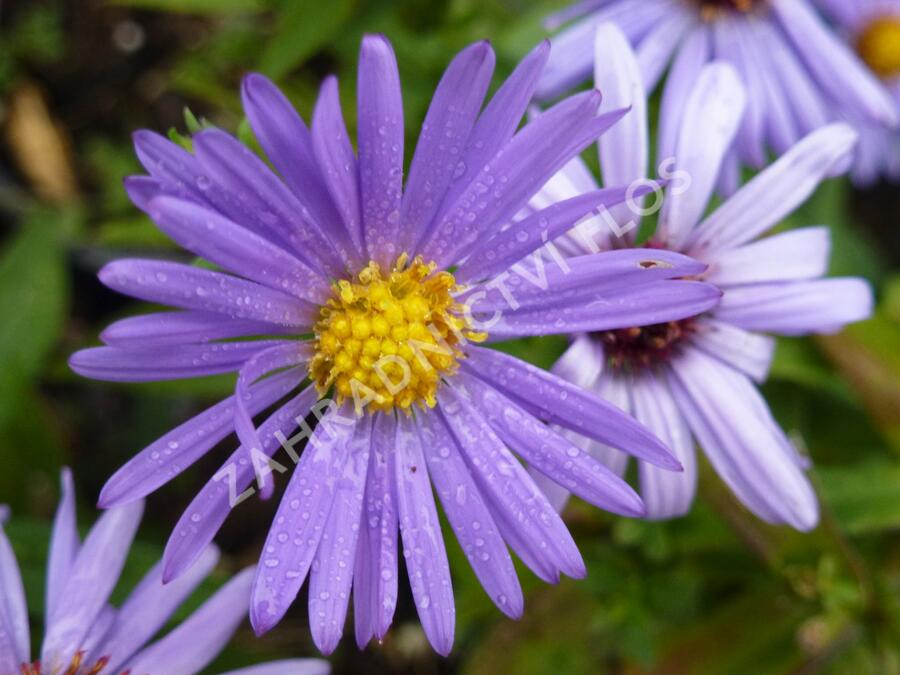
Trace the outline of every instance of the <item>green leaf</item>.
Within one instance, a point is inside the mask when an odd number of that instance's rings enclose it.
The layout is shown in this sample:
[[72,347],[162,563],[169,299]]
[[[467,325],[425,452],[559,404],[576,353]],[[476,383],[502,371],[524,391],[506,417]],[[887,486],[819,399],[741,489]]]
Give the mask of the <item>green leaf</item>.
[[265,3],[261,0],[109,0],[110,4],[135,8],[156,10],[166,12],[173,12],[193,14],[212,14],[216,15],[253,12],[265,9]]
[[822,467],[817,470],[822,497],[829,506],[842,529],[852,534],[862,534],[891,529],[900,528],[900,462],[873,461],[861,464],[836,467]]
[[356,0],[333,0],[329,2],[297,2],[285,3],[285,8],[280,15],[275,36],[267,43],[259,62],[259,70],[273,78],[279,78],[291,71],[324,46],[329,43],[344,23],[352,15]]

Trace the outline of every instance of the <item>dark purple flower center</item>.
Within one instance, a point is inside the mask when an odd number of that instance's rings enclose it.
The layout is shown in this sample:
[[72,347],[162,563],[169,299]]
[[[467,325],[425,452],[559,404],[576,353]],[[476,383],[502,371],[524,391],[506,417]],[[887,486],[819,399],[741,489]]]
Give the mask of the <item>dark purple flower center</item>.
[[[74,656],[70,664],[65,670],[59,669],[53,669],[53,675],[101,675],[108,664],[110,659],[109,655],[99,659],[92,665],[84,663],[85,651],[79,651]],[[22,675],[44,675],[45,671],[43,670],[41,662],[39,660],[32,663],[23,663],[20,668]],[[129,675],[130,671],[125,671],[120,675]]]
[[695,330],[695,317],[647,326],[597,332],[592,335],[602,343],[609,366],[615,371],[633,372],[653,367],[665,363],[677,354],[684,339],[690,336]]

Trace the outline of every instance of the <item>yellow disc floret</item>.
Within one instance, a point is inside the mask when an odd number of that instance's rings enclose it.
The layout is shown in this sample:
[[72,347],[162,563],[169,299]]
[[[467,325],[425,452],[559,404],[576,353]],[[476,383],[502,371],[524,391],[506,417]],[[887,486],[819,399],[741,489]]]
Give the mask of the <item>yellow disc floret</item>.
[[900,16],[884,16],[871,22],[859,36],[857,42],[857,50],[860,56],[876,74],[884,78],[890,78],[900,76]]
[[376,262],[370,262],[354,279],[335,282],[331,299],[320,309],[320,317],[315,326],[315,354],[310,365],[310,375],[323,397],[332,387],[338,404],[350,398],[359,414],[365,409],[372,411],[408,410],[415,404],[432,408],[436,403],[436,392],[442,377],[455,372],[458,360],[464,356],[462,347],[466,341],[483,341],[488,336],[473,330],[464,305],[456,302],[452,294],[459,289],[451,272],[435,272],[435,266],[417,258],[410,263],[407,255],[403,253],[389,273],[384,273]]

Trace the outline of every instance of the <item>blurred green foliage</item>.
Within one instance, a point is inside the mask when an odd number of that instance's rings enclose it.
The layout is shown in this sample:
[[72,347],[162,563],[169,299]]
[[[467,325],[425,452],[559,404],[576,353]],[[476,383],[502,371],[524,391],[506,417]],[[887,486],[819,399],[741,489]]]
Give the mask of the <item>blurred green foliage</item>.
[[[440,73],[455,52],[471,41],[490,37],[498,53],[498,80],[544,35],[539,20],[565,0],[110,0],[35,1],[0,5],[0,112],[4,133],[0,166],[0,363],[0,501],[12,505],[15,517],[8,530],[23,566],[35,626],[42,622],[43,569],[60,465],[75,467],[83,525],[95,519],[93,500],[111,472],[144,445],[230,389],[233,379],[117,386],[80,380],[67,370],[65,359],[73,349],[94,343],[102,325],[137,308],[100,287],[93,274],[105,261],[124,254],[183,256],[127,201],[120,180],[140,170],[130,146],[129,132],[145,126],[186,141],[203,124],[219,125],[254,143],[239,107],[239,77],[251,69],[275,77],[308,120],[320,79],[331,71],[339,76],[351,135],[355,126],[354,90],[357,49],[362,32],[385,32],[393,42],[401,65],[410,149]],[[716,478],[704,469],[698,503],[689,517],[666,524],[615,519],[575,502],[566,513],[589,568],[588,579],[548,588],[521,570],[528,595],[526,615],[519,623],[504,619],[492,608],[456,544],[450,544],[458,609],[458,641],[451,660],[439,661],[426,647],[407,594],[402,597],[396,626],[386,643],[360,654],[348,636],[333,659],[337,673],[704,673],[900,673],[900,283],[896,185],[860,194],[840,179],[825,185],[783,228],[822,223],[833,227],[833,273],[866,275],[879,289],[878,316],[835,337],[781,342],[766,394],[776,415],[816,462],[812,474],[823,500],[823,524],[808,536],[762,525],[738,506]],[[218,464],[213,457],[150,499],[142,531],[118,594],[135,582],[160,554],[166,535],[192,495]],[[302,599],[280,627],[259,641],[245,627],[215,666],[221,668],[272,658],[312,654]],[[232,571],[254,561],[273,505],[259,503],[235,513],[222,534],[223,568],[192,602],[194,607]],[[523,358],[548,367],[566,344],[556,338],[524,341],[505,347]],[[38,92],[46,113],[23,120],[15,113],[25,87]]]

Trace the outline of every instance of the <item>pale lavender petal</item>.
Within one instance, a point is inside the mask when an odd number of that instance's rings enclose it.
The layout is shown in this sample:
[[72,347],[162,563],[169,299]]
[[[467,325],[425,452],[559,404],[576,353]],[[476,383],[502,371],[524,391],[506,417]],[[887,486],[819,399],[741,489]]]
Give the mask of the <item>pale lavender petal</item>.
[[404,119],[401,88],[396,59],[392,46],[383,35],[367,35],[363,38],[359,60],[357,91],[358,107],[358,139],[360,174],[361,202],[365,241],[369,257],[388,269],[402,251],[397,246],[402,225],[400,213],[403,183]]
[[752,179],[693,230],[687,242],[688,252],[703,257],[705,251],[738,246],[754,239],[787,216],[809,196],[836,165],[848,158],[856,143],[857,133],[846,124],[832,124],[817,130],[808,135],[777,161]]
[[111,672],[118,672],[132,656],[153,638],[178,608],[212,571],[219,559],[219,551],[214,547],[208,547],[189,572],[164,587],[162,580],[162,562],[157,563],[134,589],[118,611],[116,620],[102,642],[91,651],[94,655],[110,657],[106,668]]
[[735,248],[712,252],[709,256],[710,267],[703,279],[722,287],[778,281],[804,280],[822,276],[827,273],[830,250],[830,228],[823,226],[797,229],[781,233]]
[[687,348],[681,356],[672,362],[673,377],[669,378],[673,394],[691,429],[716,471],[748,508],[765,520],[775,523],[785,523],[804,531],[812,529],[818,521],[818,509],[815,493],[796,460],[796,452],[769,412],[765,402],[752,384],[745,376],[696,350]]
[[413,597],[424,632],[435,651],[446,657],[452,648],[455,626],[455,607],[449,566],[422,446],[413,421],[409,416],[400,415],[398,421],[393,476],[397,498],[400,532],[403,544],[403,553]]
[[663,281],[649,283],[607,294],[570,298],[567,303],[556,307],[534,307],[504,312],[498,320],[484,322],[492,340],[510,339],[516,337],[597,331],[656,324],[698,315],[718,305],[723,293],[713,285],[694,281]]
[[[536,563],[535,572],[554,581],[558,579],[561,572],[573,578],[583,578],[586,574],[583,560],[565,525],[517,459],[513,456],[465,395],[449,385],[439,391],[439,407],[447,426],[453,434],[482,493],[488,502],[503,536],[530,567]],[[512,538],[507,536],[511,531],[516,533]]]
[[604,368],[605,358],[601,343],[587,334],[581,334],[576,336],[569,347],[552,367],[551,371],[554,375],[585,389],[591,389]]
[[344,120],[339,96],[338,81],[333,75],[323,81],[313,114],[312,135],[312,144],[324,181],[355,248],[361,254],[364,249],[359,190],[359,170],[354,150]]
[[328,297],[329,283],[327,279],[303,263],[295,256],[251,231],[204,207],[188,201],[171,197],[158,197],[150,203],[149,214],[161,229],[182,247],[229,271],[268,287],[288,293],[313,303],[321,304]]
[[665,383],[659,381],[655,375],[648,373],[632,378],[631,393],[635,417],[665,442],[684,468],[682,472],[665,471],[644,462],[639,462],[641,492],[649,519],[665,519],[684,515],[689,511],[696,491],[697,475],[697,464],[692,436]]
[[[257,352],[242,365],[237,379],[234,397],[234,429],[240,442],[252,461],[257,454],[262,452],[262,443],[253,422],[253,413],[250,409],[250,385],[264,376],[274,371],[295,366],[309,360],[312,354],[310,344],[299,342],[289,342]],[[265,500],[271,496],[274,486],[269,474],[263,474],[259,477],[259,488],[262,496]]]
[[45,617],[52,617],[64,591],[73,564],[81,544],[76,521],[75,491],[71,470],[66,466],[61,472],[61,496],[54,518],[47,567],[45,608]]
[[488,238],[459,267],[454,276],[461,282],[484,279],[509,269],[512,265],[567,231],[581,218],[592,211],[620,204],[630,197],[639,197],[651,190],[648,185],[634,191],[627,187],[598,190],[553,204],[519,221],[513,223],[506,229]]
[[600,166],[605,187],[627,186],[648,176],[648,129],[645,91],[637,59],[626,37],[614,23],[603,23],[597,29],[594,41],[594,86],[604,95],[600,110],[604,112],[625,108],[630,112],[598,140]]
[[732,324],[708,318],[698,321],[698,328],[691,337],[691,341],[694,346],[736,369],[758,382],[764,381],[770,368],[775,349],[775,340],[770,337],[746,331]]
[[0,526],[4,525],[9,519],[11,515],[11,511],[8,505],[0,504]]
[[222,675],[329,675],[331,668],[327,661],[316,659],[291,659],[271,662],[228,671]]
[[131,382],[179,379],[211,375],[239,370],[245,361],[266,348],[281,344],[297,344],[296,342],[284,343],[277,341],[252,341],[248,342],[216,343],[182,345],[176,350],[166,347],[155,347],[144,349],[126,349],[115,347],[99,347],[80,350],[70,357],[69,366],[76,372],[83,376],[101,380]]
[[250,568],[235,576],[198,609],[172,631],[137,655],[125,668],[132,673],[164,673],[168,675],[193,675],[203,670],[224,648],[245,616],[254,570]]
[[379,415],[375,418],[371,440],[370,460],[365,491],[365,502],[354,572],[354,613],[357,644],[362,649],[373,637],[382,641],[390,627],[397,601],[398,589],[398,520],[396,500],[393,487],[393,468],[396,428],[394,416]]
[[759,284],[729,289],[713,315],[718,319],[752,331],[772,332],[785,335],[802,335],[812,333],[835,333],[848,324],[871,317],[873,309],[872,288],[866,280],[859,278],[835,278],[787,283]]
[[317,317],[315,305],[284,293],[234,276],[173,262],[125,258],[109,263],[101,269],[98,275],[102,283],[115,291],[149,302],[185,309],[219,313],[237,319],[245,319],[298,327],[311,327]]
[[136,502],[131,504],[106,511],[88,533],[78,554],[71,566],[67,582],[55,605],[54,614],[48,618],[41,656],[41,662],[52,671],[54,667],[69,663],[88,633],[95,619],[105,606],[108,598],[119,578],[143,512],[143,502]]
[[[184,512],[172,531],[163,556],[163,579],[166,584],[184,573],[196,560],[210,543],[234,507],[240,502],[256,477],[254,463],[249,461],[243,447],[238,447],[217,473],[207,482]],[[315,387],[310,385],[269,417],[259,428],[263,454],[271,458],[281,446],[280,440],[293,431],[309,413],[318,396]]]
[[587,453],[535,418],[497,390],[476,378],[460,375],[457,380],[468,393],[475,407],[481,411],[487,422],[504,444],[525,460],[532,467],[591,504],[614,513],[632,517],[644,515],[644,507],[640,498],[628,484]]
[[335,236],[343,231],[333,226],[326,230],[329,224],[319,224],[307,208],[252,150],[227,133],[216,129],[207,129],[194,135],[193,142],[197,157],[203,167],[215,181],[227,190],[249,210],[255,212],[302,261],[313,268],[339,274],[353,255],[345,238]]
[[745,111],[746,95],[737,72],[728,63],[716,62],[703,68],[685,104],[682,125],[678,135],[674,169],[686,173],[690,180],[689,186],[668,189],[654,240],[679,248],[686,235],[702,218],[716,185],[722,161],[736,134]]
[[670,15],[662,18],[656,26],[642,39],[636,50],[637,58],[646,92],[651,92],[657,84],[675,52],[682,47],[683,41],[690,31],[696,24],[696,18],[688,12],[675,12]]
[[30,636],[27,605],[20,570],[12,547],[2,527],[0,527],[0,666],[2,672],[17,673],[22,663],[30,662]]
[[494,70],[495,56],[488,42],[483,41],[474,44],[461,51],[448,66],[435,92],[421,130],[415,153],[411,165],[402,204],[401,217],[404,227],[402,234],[402,247],[405,251],[418,240],[432,221],[441,206],[447,190],[465,156],[465,150],[475,122],[482,105]]
[[342,478],[349,459],[348,453],[353,441],[356,423],[352,411],[331,409],[318,424],[292,475],[281,501],[273,524],[268,534],[254,583],[250,611],[251,622],[257,635],[262,635],[278,623],[293,602],[307,575],[320,541],[335,498],[338,483]]
[[474,480],[454,438],[439,415],[428,412],[420,417],[418,428],[430,476],[448,519],[462,549],[486,593],[500,610],[512,618],[518,619],[523,613],[524,598],[511,557],[490,513],[489,507]]
[[422,250],[423,255],[441,265],[450,264],[466,254],[481,237],[498,223],[509,221],[547,181],[550,177],[624,115],[626,110],[596,116],[599,99],[598,92],[585,92],[562,102],[525,127],[491,160],[482,168],[472,183],[448,209]]
[[876,123],[891,127],[897,126],[898,114],[896,106],[885,89],[875,76],[849,48],[839,40],[820,17],[804,2],[778,0],[771,4],[781,26],[819,84],[832,98],[856,113]]
[[677,158],[676,149],[679,134],[683,124],[685,104],[698,79],[701,70],[711,57],[711,43],[709,26],[701,24],[692,29],[677,53],[664,86],[661,103],[657,153],[657,162],[669,161]]
[[[633,416],[634,412],[631,394],[630,380],[620,373],[608,371],[600,375],[591,391],[624,413]],[[617,475],[624,477],[630,460],[630,456],[616,447],[587,437],[582,436],[588,443],[577,443],[606,466]],[[578,432],[574,431],[567,431],[567,437],[576,442],[573,436]]]
[[140,348],[208,342],[227,338],[296,334],[296,328],[257,321],[234,319],[218,314],[192,310],[156,313],[125,318],[114,322],[105,328],[100,335],[101,340],[110,346]]
[[[192,465],[234,430],[234,396],[225,399],[167,433],[133,457],[112,476],[103,487],[98,502],[100,507],[106,509],[143,498],[171,480]],[[246,406],[250,415],[255,415],[279,400],[299,385],[305,375],[302,369],[293,369],[273,376],[251,386],[247,393]]]
[[255,135],[266,154],[310,219],[324,232],[339,239],[341,246],[349,252],[353,248],[346,233],[339,228],[334,227],[340,216],[331,199],[314,152],[314,142],[307,127],[289,101],[271,81],[259,74],[252,73],[243,78],[241,94],[243,106]]
[[314,642],[320,651],[327,655],[334,651],[342,635],[348,607],[356,557],[371,442],[371,419],[365,417],[355,425],[354,435],[348,446],[349,455],[341,477],[338,481],[333,504],[311,567],[309,590],[309,625]]
[[490,384],[540,419],[571,429],[590,438],[611,445],[639,458],[672,470],[679,470],[679,464],[655,436],[616,407],[593,394],[538,368],[513,357],[494,350],[470,346],[468,350],[470,357],[462,362],[463,369]]

